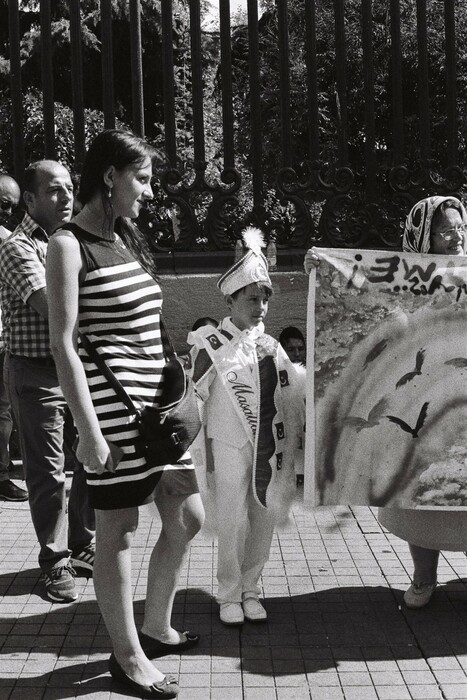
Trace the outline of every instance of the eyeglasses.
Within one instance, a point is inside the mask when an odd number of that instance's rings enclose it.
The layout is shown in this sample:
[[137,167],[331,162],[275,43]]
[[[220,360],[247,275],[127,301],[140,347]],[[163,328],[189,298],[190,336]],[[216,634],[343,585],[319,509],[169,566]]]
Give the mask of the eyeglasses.
[[3,211],[13,211],[13,210],[15,207],[16,206],[12,203],[14,202],[0,202],[0,209]]
[[463,224],[450,229],[443,231],[437,231],[435,235],[440,236],[444,240],[448,241],[459,235],[465,235],[467,232],[467,224]]

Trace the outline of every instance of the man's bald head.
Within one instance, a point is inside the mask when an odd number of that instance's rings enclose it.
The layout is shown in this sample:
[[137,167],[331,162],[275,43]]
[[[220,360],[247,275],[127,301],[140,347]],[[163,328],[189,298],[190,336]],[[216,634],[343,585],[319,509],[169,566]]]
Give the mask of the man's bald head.
[[24,185],[23,198],[29,214],[49,235],[63,223],[67,223],[71,218],[73,209],[73,187],[69,172],[62,164],[52,160],[42,160],[29,165],[24,174]]
[[42,159],[28,165],[24,173],[23,180],[23,192],[29,192],[36,193],[40,184],[42,178],[47,177],[52,173],[60,172],[64,172],[68,174],[68,170],[60,163],[58,161],[46,159]]
[[0,225],[7,225],[12,217],[14,211],[19,203],[21,194],[19,185],[14,179],[14,178],[6,174],[0,174]]

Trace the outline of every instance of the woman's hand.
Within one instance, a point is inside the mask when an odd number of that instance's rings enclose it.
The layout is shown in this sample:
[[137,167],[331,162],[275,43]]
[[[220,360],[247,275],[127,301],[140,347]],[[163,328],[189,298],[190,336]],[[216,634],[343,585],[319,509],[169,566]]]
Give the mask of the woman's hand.
[[76,449],[76,457],[84,466],[86,471],[95,473],[100,475],[105,471],[115,472],[116,467],[112,460],[109,446],[102,435],[98,438],[83,438],[79,437]]
[[314,247],[306,252],[304,260],[304,268],[306,273],[309,274],[313,268],[317,268],[319,265],[319,258]]

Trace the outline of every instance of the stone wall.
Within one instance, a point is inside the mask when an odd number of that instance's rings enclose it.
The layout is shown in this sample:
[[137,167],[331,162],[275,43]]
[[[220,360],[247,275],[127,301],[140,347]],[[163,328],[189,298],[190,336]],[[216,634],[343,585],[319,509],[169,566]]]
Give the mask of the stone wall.
[[[190,275],[161,275],[160,280],[164,301],[163,310],[167,325],[177,351],[182,353],[186,351],[186,337],[193,324],[199,317],[209,316],[219,320],[227,315],[227,307],[216,285],[219,274],[194,274]],[[267,332],[277,338],[280,332],[285,326],[292,325],[298,327],[306,336],[306,312],[308,288],[308,276],[301,272],[271,272],[274,288],[274,294],[270,301],[266,325]]]

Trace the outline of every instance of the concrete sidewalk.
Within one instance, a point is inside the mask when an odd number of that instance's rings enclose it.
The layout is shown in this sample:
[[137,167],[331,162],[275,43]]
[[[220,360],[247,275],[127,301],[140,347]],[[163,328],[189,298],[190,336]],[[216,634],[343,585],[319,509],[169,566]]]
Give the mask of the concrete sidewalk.
[[[226,628],[219,622],[215,594],[216,545],[207,535],[195,538],[181,581],[174,612],[174,626],[202,633],[202,642],[197,648],[180,656],[167,656],[156,661],[160,670],[180,677],[180,700],[402,700],[467,699],[467,586],[467,560],[463,553],[446,553],[439,566],[440,585],[425,611],[411,612],[401,604],[403,592],[408,585],[411,566],[407,545],[382,532],[374,512],[367,508],[329,508],[308,512],[297,502],[290,526],[275,535],[271,558],[262,580],[269,622],[260,624],[247,623],[241,628]],[[113,684],[106,668],[111,646],[96,604],[92,579],[78,578],[79,600],[63,606],[46,601],[37,564],[37,548],[27,503],[0,503],[0,700],[90,698],[102,700],[132,697]],[[134,551],[134,600],[138,625],[142,621],[148,559],[160,525],[147,507],[142,513]]]

